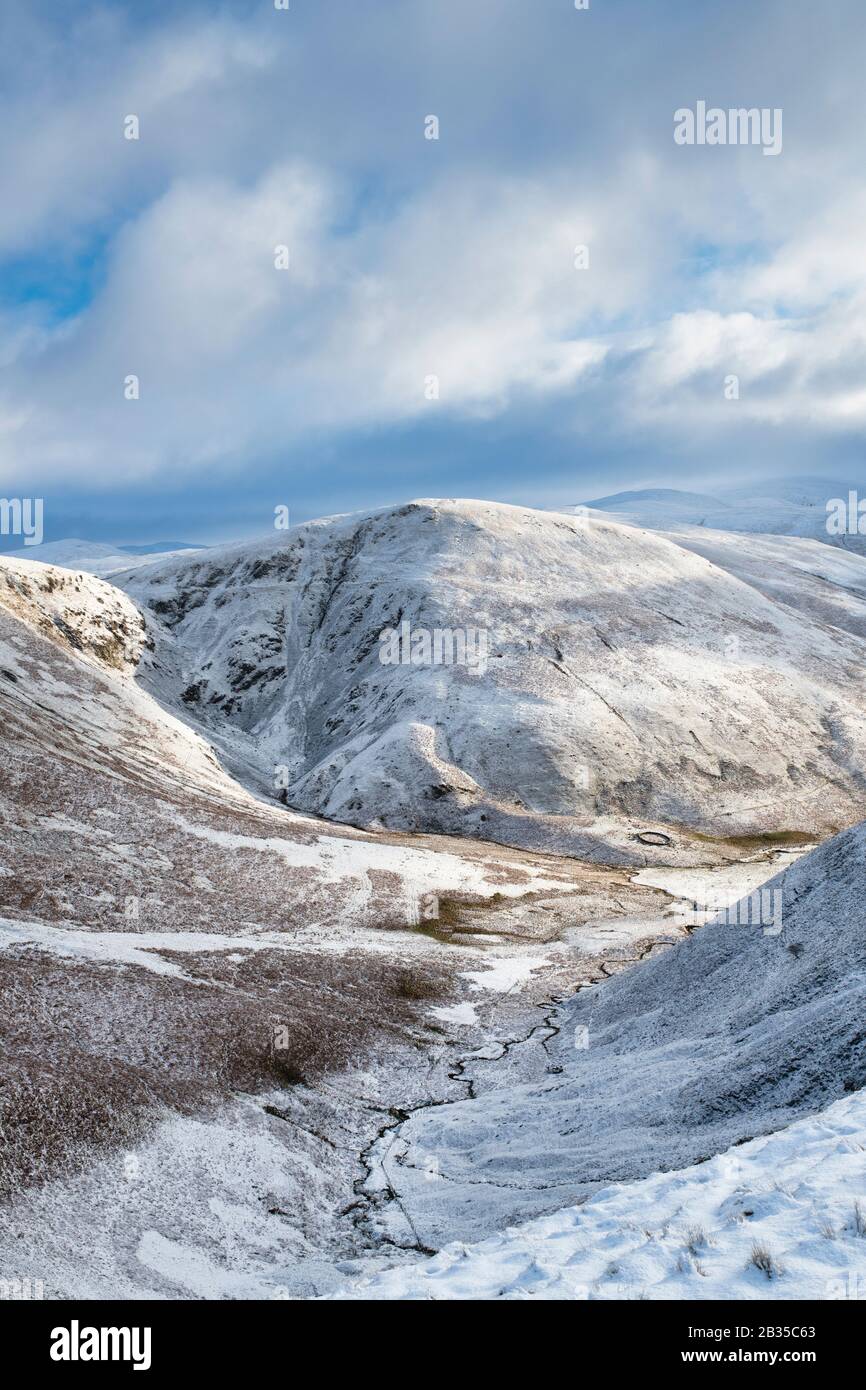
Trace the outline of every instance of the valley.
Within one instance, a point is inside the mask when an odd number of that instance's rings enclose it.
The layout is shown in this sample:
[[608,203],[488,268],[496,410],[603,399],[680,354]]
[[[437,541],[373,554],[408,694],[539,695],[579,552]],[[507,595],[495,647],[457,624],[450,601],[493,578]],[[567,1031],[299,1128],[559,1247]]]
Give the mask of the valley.
[[[861,832],[843,828],[863,817],[860,585],[846,584],[844,603],[789,616],[794,585],[811,595],[812,567],[791,550],[774,575],[706,534],[712,557],[605,522],[589,536],[576,523],[488,503],[426,503],[304,527],[250,547],[169,557],[111,578],[0,557],[0,697],[7,754],[0,791],[0,994],[4,998],[0,1118],[9,1136],[0,1165],[0,1263],[11,1279],[43,1278],[47,1297],[242,1298],[342,1297],[354,1285],[417,1297],[420,1260],[588,1205],[613,1186],[706,1162],[826,1109],[862,1085]],[[491,625],[488,669],[380,663],[375,646],[385,619],[453,630],[482,606]],[[718,909],[761,890],[774,908],[771,924]],[[737,757],[715,696],[756,725]],[[706,666],[727,631],[739,639],[711,670]]]

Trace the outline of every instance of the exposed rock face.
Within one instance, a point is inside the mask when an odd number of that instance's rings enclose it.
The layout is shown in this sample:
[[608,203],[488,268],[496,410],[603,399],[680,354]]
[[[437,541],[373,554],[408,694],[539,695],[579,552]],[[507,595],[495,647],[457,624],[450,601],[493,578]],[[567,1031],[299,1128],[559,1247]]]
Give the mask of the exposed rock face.
[[89,575],[45,565],[3,557],[0,567],[0,603],[4,609],[41,635],[64,647],[119,671],[127,671],[136,668],[147,639],[144,621],[133,603],[114,587]]

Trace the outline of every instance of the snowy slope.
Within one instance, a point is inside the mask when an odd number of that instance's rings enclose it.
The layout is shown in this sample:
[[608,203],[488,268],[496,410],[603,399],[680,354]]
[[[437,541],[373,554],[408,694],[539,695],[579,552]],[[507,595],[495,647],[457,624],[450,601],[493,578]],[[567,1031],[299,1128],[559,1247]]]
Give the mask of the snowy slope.
[[827,530],[827,502],[835,498],[847,499],[850,488],[866,497],[864,489],[853,484],[817,479],[786,480],[778,479],[739,488],[720,491],[717,495],[700,494],[674,489],[643,489],[623,492],[587,501],[586,505],[625,523],[666,531],[685,525],[750,534],[771,534],[807,538],[862,555],[866,554],[866,535],[830,535]]
[[840,547],[830,547],[816,540],[790,536],[744,535],[701,527],[682,526],[664,533],[672,542],[702,556],[718,567],[722,568],[777,602],[785,604],[802,617],[854,634],[861,638],[866,637],[866,556]]
[[[866,894],[866,827],[860,826],[821,845],[766,884],[766,892],[780,892],[781,932],[723,921],[704,926],[679,945],[592,989],[582,991],[555,1016],[558,1033],[547,1042],[532,1081],[490,1089],[453,1105],[418,1110],[383,1142],[377,1183],[383,1192],[395,1192],[400,1202],[383,1201],[381,1221],[396,1238],[406,1240],[407,1219],[415,1240],[432,1249],[456,1238],[471,1239],[589,1196],[601,1186],[697,1162],[740,1142],[771,1132],[866,1084]],[[484,1085],[484,1064],[463,1071]],[[438,1178],[430,1181],[429,1156],[435,1154]]]
[[[0,556],[0,698],[6,759],[0,797],[4,820],[0,905],[14,903],[18,891],[27,910],[35,888],[49,920],[128,929],[122,914],[123,895],[139,886],[152,902],[133,930],[203,928],[221,931],[261,912],[263,929],[318,921],[381,925],[410,922],[419,894],[462,888],[482,896],[515,891],[518,884],[566,885],[570,871],[520,864],[520,856],[450,844],[447,848],[334,828],[258,800],[223,771],[208,743],[144,692],[133,678],[149,638],[138,610],[118,588],[95,577]],[[72,900],[59,888],[70,857],[87,888]],[[196,883],[184,864],[219,878],[220,893]],[[265,867],[250,903],[250,858]]]
[[[659,868],[677,849],[629,839],[645,821],[607,803],[603,820],[537,810],[528,797],[581,791],[568,741],[634,776],[640,758],[648,800],[701,779],[651,742],[675,746],[674,714],[702,720],[700,735],[763,761],[754,791],[776,798],[797,757],[816,800],[815,825],[857,806],[861,695],[860,580],[847,555],[817,574],[810,553],[727,557],[725,538],[706,536],[718,559],[605,521],[591,524],[480,503],[422,504],[315,524],[261,545],[165,561],[114,586],[83,574],[0,557],[0,709],[4,733],[0,878],[0,1122],[15,1139],[0,1156],[0,1246],[3,1267],[47,1271],[56,1297],[81,1289],[82,1240],[90,1241],[85,1284],[93,1296],[257,1296],[334,1287],[336,1263],[377,1234],[412,1247],[497,1236],[521,1297],[534,1280],[557,1294],[574,1286],[533,1232],[509,1234],[508,1223],[550,1212],[552,1246],[568,1253],[578,1287],[681,1289],[760,1289],[731,1216],[750,1222],[804,1289],[822,1282],[835,1254],[817,1251],[805,1207],[826,1205],[843,1269],[850,1235],[837,1187],[856,1167],[859,1115],[840,1110],[796,1139],[821,1159],[829,1186],[792,1167],[793,1206],[758,1184],[754,1194],[700,1185],[728,1168],[659,1176],[601,1198],[600,1189],[733,1150],[759,1155],[763,1136],[865,1084],[866,830],[847,831],[797,862],[769,887],[783,896],[783,931],[711,925],[659,956],[656,945],[682,938],[681,913],[650,923],[657,887],[697,883],[703,870]],[[355,777],[366,816],[427,822],[429,775],[491,780],[447,825],[464,830],[482,805],[520,836],[560,834],[570,847],[615,835],[643,868],[606,869],[475,842],[333,826],[258,797],[231,776],[232,758],[251,784],[263,786],[288,729],[297,758],[318,748],[318,776]],[[460,670],[372,667],[368,643],[394,613],[468,622],[486,600],[492,656],[485,678]],[[588,1235],[612,1250],[604,1264],[572,1247],[573,1203],[595,1195]],[[675,1201],[678,1182],[714,1244],[683,1254]],[[548,1000],[643,957],[644,962],[555,1008]],[[447,895],[444,921],[417,931],[422,896]],[[733,623],[740,650],[721,667],[712,644],[721,624]],[[739,762],[715,779],[713,796],[737,796]],[[605,722],[602,700],[572,716],[587,682],[613,706]],[[634,1235],[643,1204],[659,1248]],[[287,1060],[273,1048],[275,1022],[292,1038]],[[411,763],[401,726],[422,725]],[[748,846],[750,883],[769,847]],[[781,1135],[766,1162],[794,1160]],[[757,717],[765,743],[742,743]],[[493,1278],[483,1251],[475,1288]],[[386,782],[403,778],[396,814]],[[626,717],[642,737],[620,744]],[[573,683],[550,687],[560,667]]]
[[[719,836],[787,830],[826,833],[858,819],[866,807],[866,644],[857,631],[837,629],[665,538],[602,519],[584,520],[491,503],[425,501],[306,525],[267,541],[152,565],[119,581],[147,616],[156,650],[141,666],[147,688],[206,733],[236,776],[293,806],[344,822],[466,834],[567,853],[642,863],[650,851],[634,837],[647,828],[665,827],[686,844],[692,830]],[[486,671],[455,665],[382,665],[379,635],[405,621],[414,629],[485,629],[490,647]]]
[[[435,1257],[356,1281],[334,1296],[364,1299],[653,1299],[864,1299],[866,1289],[866,1097],[862,1091],[771,1136],[746,1143],[696,1166],[606,1188],[584,1203],[506,1230],[477,1245],[450,1244]],[[767,1269],[755,1263],[756,1249],[770,1255]]]
[[[119,671],[130,671],[136,668],[147,640],[145,624],[131,602],[113,586],[95,582],[86,574],[14,559],[10,556],[0,556],[0,609],[64,650],[92,658]],[[14,670],[4,670],[5,679],[18,683]]]

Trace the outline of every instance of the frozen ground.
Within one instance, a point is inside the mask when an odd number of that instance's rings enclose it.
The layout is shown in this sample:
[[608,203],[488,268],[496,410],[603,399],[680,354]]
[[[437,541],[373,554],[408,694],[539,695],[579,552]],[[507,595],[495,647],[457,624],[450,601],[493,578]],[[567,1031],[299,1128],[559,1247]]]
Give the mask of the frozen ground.
[[782,1131],[729,1150],[697,1166],[657,1174],[638,1182],[608,1186],[584,1203],[504,1231],[478,1244],[451,1243],[432,1258],[402,1264],[387,1272],[349,1282],[334,1296],[361,1299],[721,1299],[733,1300],[866,1299],[866,1101],[861,1091]]

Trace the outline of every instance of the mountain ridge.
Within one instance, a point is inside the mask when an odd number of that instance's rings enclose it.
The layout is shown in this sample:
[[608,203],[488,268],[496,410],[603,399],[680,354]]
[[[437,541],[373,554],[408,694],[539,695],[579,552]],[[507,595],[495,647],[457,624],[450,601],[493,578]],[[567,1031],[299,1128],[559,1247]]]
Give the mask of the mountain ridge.
[[[161,562],[117,579],[145,615],[153,641],[139,676],[157,696],[205,731],[247,783],[302,810],[354,824],[472,835],[538,849],[641,863],[640,830],[671,827],[713,836],[840,828],[864,809],[866,649],[858,632],[830,626],[819,614],[799,618],[777,596],[667,538],[594,515],[588,519],[470,500],[420,499],[404,505],[306,523],[274,538]],[[422,630],[488,630],[489,654],[484,673],[459,664],[381,664],[381,638],[406,622]],[[865,618],[864,600],[855,595],[849,603]]]

